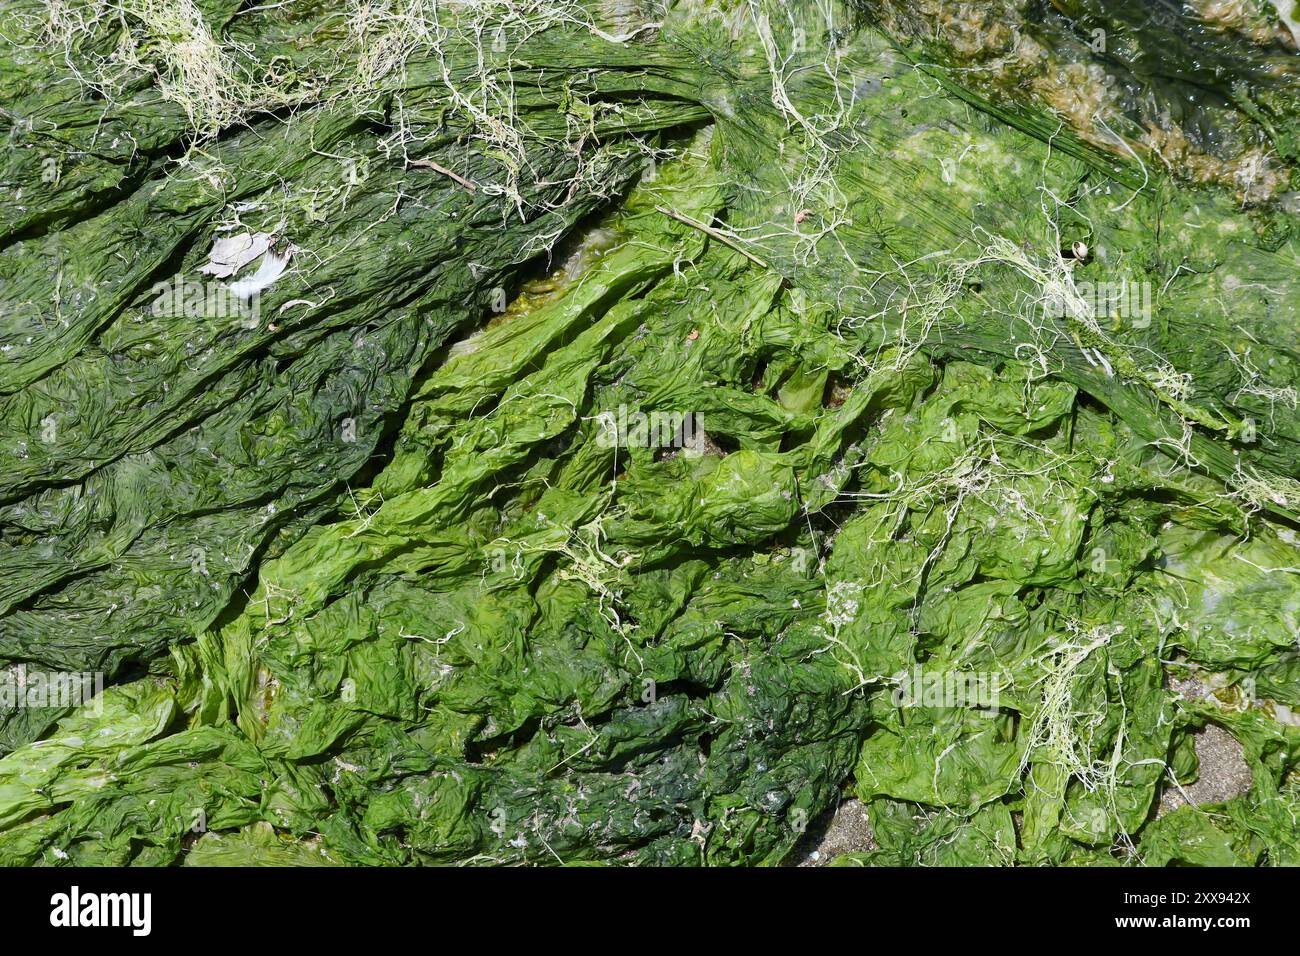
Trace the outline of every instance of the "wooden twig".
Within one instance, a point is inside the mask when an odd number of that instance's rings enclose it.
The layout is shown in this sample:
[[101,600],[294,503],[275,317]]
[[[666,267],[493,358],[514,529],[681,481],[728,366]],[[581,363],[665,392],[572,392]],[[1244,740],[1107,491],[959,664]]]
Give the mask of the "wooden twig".
[[769,268],[766,262],[749,252],[734,240],[712,227],[691,217],[661,205],[653,207],[658,211],[676,220],[701,231],[731,248],[762,268]]
[[474,182],[463,177],[451,170],[432,160],[424,159],[409,160],[409,165],[429,168],[448,177],[471,192],[476,192],[478,187]]

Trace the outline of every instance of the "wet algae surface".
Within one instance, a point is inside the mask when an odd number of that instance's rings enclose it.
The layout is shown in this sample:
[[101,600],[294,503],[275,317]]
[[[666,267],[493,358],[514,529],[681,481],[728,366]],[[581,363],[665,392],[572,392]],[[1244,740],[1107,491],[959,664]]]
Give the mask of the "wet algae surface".
[[0,864],[18,865],[771,864],[796,861],[839,806],[865,835],[824,844],[835,865],[1280,865],[1300,863],[1300,558],[1300,352],[1297,25],[1270,3],[633,2],[376,0],[346,4],[15,2],[0,32],[0,104],[11,146],[0,158]]

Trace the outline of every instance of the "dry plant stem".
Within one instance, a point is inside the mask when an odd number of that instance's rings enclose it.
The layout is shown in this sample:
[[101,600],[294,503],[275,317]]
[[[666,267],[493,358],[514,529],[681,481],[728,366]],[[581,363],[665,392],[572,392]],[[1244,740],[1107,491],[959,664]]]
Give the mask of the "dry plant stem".
[[424,159],[410,160],[409,165],[420,167],[429,168],[449,178],[471,192],[476,192],[478,188],[477,184],[470,180],[463,177],[451,170],[432,160]]
[[766,269],[770,268],[766,262],[746,250],[738,243],[716,229],[691,217],[660,205],[656,205],[655,209],[659,212],[700,231],[726,245],[760,267]]

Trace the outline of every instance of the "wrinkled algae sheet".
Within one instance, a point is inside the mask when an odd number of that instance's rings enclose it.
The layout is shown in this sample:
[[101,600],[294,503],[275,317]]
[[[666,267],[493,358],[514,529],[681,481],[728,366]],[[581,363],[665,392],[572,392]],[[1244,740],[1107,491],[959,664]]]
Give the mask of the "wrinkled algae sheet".
[[[873,847],[837,858],[844,864],[1278,865],[1300,863],[1300,401],[1299,30],[1287,4],[995,0],[987,3],[725,0],[287,0],[8,0],[0,30],[0,456],[0,863],[17,864],[733,864],[786,862],[809,827],[852,794],[868,808]],[[1237,743],[1251,783],[1215,803],[1166,800],[1196,783],[1198,735],[1211,724]]]

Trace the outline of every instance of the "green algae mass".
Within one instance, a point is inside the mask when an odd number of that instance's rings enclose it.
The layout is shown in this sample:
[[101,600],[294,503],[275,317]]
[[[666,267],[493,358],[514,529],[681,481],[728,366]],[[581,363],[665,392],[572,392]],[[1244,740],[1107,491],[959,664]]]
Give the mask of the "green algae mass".
[[[1300,562],[1295,534],[1300,510],[1300,234],[1294,214],[1300,110],[1293,39],[1268,3],[1231,24],[1176,11],[1153,23],[1129,3],[1001,3],[999,18],[959,18],[932,3],[480,3],[256,4],[19,2],[0,35],[0,101],[11,147],[0,160],[0,653],[9,673],[98,672],[109,686],[80,707],[0,698],[0,862],[9,865],[781,864],[820,817],[850,793],[866,803],[876,843],[839,865],[1283,865],[1300,863]],[[1196,733],[1213,723],[1239,743],[1252,786],[1216,804],[1161,807],[1198,777]],[[1157,82],[1150,58],[1165,38],[1182,66]],[[198,299],[159,299],[179,282],[199,285]],[[1180,110],[1211,73],[1219,93]]]

